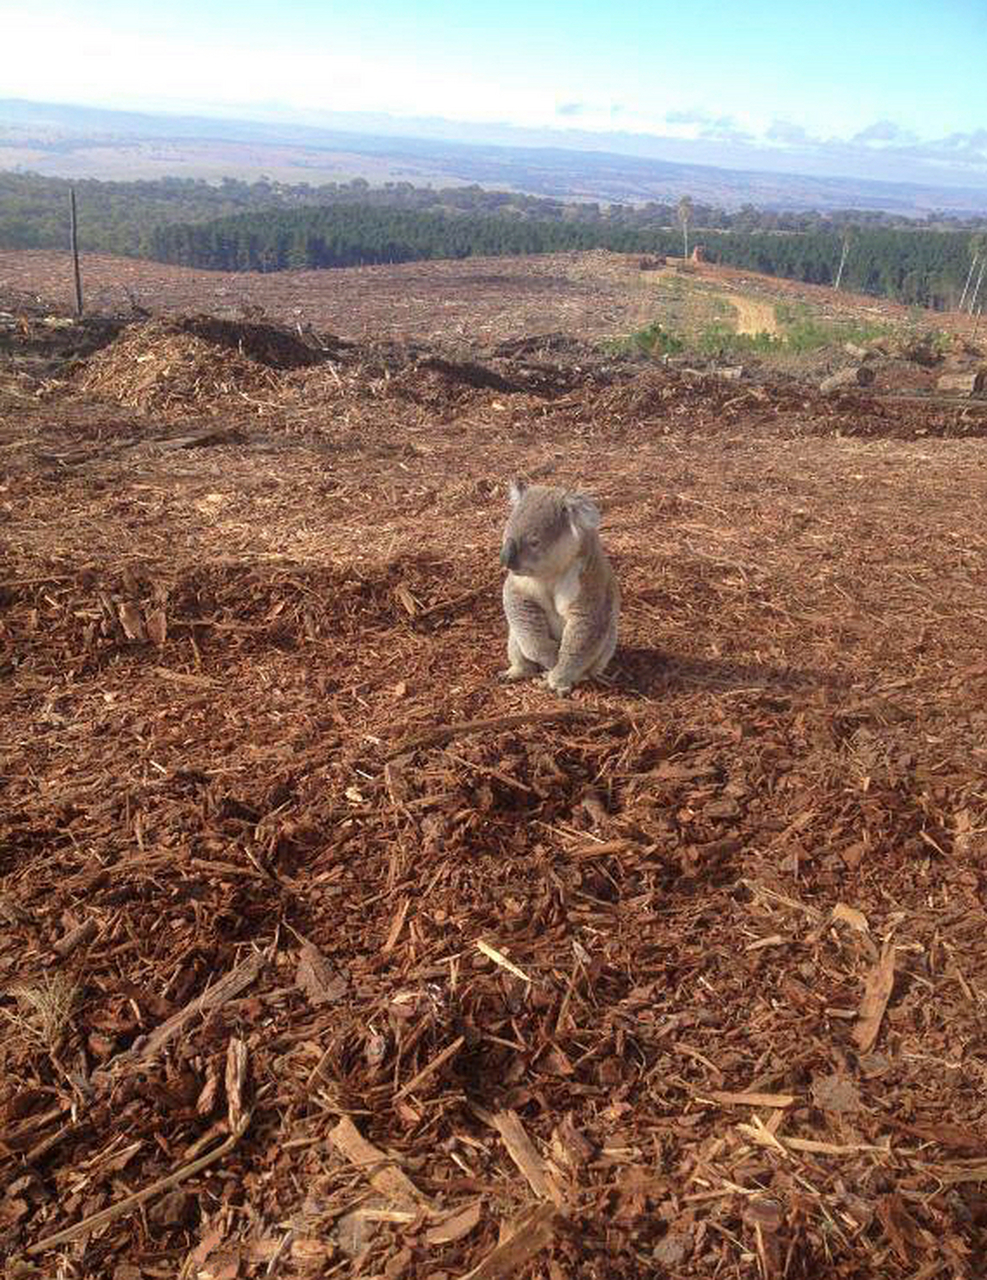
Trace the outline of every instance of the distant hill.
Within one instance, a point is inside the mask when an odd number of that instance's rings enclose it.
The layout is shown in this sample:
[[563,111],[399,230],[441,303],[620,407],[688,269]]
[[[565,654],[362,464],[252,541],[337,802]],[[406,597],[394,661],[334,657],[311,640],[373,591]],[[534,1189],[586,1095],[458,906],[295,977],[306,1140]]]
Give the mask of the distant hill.
[[[987,190],[724,168],[609,152],[553,146],[508,145],[386,133],[387,118],[335,115],[332,120],[355,127],[324,128],[305,124],[128,112],[0,99],[0,169],[74,178],[127,179],[171,176],[217,180],[224,177],[252,180],[265,176],[280,182],[316,184],[361,178],[374,185],[390,182],[474,184],[543,196],[609,202],[675,201],[682,195],[729,210],[749,205],[776,210],[874,210],[917,218],[936,213],[958,216],[987,215]],[[368,119],[382,131],[365,131]]]

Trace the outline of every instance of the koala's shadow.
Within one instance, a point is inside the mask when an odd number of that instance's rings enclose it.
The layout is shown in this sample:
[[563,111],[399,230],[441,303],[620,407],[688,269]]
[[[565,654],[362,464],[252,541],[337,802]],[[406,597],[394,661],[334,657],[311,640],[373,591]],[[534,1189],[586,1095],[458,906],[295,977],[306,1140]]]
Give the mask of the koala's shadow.
[[743,690],[772,692],[781,695],[811,688],[837,690],[845,686],[846,681],[835,673],[811,668],[773,666],[765,663],[745,663],[729,659],[711,659],[675,653],[651,647],[620,646],[606,675],[607,681],[616,690],[650,698],[677,692],[701,690],[724,692]]

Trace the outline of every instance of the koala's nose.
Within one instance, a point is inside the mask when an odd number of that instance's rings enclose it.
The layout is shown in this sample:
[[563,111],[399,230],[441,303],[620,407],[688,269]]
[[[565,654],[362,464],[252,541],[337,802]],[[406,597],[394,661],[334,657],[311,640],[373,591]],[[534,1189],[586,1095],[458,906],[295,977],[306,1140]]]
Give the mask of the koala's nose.
[[500,559],[501,565],[509,569],[513,568],[517,560],[517,542],[513,539],[508,539],[503,543]]

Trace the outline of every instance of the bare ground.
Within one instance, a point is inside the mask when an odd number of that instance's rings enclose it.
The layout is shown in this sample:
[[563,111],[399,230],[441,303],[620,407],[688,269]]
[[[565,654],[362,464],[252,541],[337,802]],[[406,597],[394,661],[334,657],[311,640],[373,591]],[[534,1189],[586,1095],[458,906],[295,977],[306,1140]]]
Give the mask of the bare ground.
[[[987,662],[987,405],[918,405],[860,391],[838,397],[617,362],[580,347],[489,352],[483,368],[381,341],[395,297],[353,288],[359,323],[317,322],[373,341],[294,369],[288,332],[147,323],[84,340],[23,314],[0,387],[0,914],[0,1180],[0,1243],[17,1275],[481,1277],[977,1277],[987,1256],[987,956]],[[508,474],[580,483],[599,498],[626,605],[613,675],[560,705],[540,687],[498,685],[504,642],[496,558]],[[503,321],[502,263],[486,295],[473,276],[469,305],[488,341],[511,336],[529,305],[542,333],[567,329],[571,286],[525,300]],[[421,286],[421,333],[455,339],[458,313],[440,330],[440,302],[459,265]]]
[[[618,337],[643,323],[650,316],[648,290],[637,281],[637,269],[618,254],[554,254],[524,259],[477,258],[459,262],[431,262],[325,271],[296,271],[266,274],[209,272],[95,255],[84,260],[86,296],[94,310],[117,311],[132,301],[156,313],[227,308],[255,309],[280,322],[332,330],[347,337],[403,340],[488,341],[545,332],[545,324],[582,338]],[[41,251],[20,253],[0,252],[0,287],[36,293],[68,307],[74,298],[70,259],[67,254]]]
[[[359,339],[436,340],[484,343],[556,330],[587,340],[619,338],[655,318],[654,279],[676,273],[639,270],[640,257],[599,251],[514,259],[486,258],[319,271],[296,271],[265,274],[209,272],[99,255],[86,256],[82,268],[88,309],[116,314],[134,303],[156,314],[227,308],[254,310],[282,323],[309,325]],[[774,301],[804,302],[823,315],[905,325],[913,321],[913,311],[888,301],[706,264],[693,265],[676,278],[712,292],[727,288],[732,300],[761,308],[764,322]],[[51,251],[0,251],[0,287],[44,297],[67,308],[74,300],[70,255]],[[975,323],[964,315],[928,315],[928,324],[966,335]]]

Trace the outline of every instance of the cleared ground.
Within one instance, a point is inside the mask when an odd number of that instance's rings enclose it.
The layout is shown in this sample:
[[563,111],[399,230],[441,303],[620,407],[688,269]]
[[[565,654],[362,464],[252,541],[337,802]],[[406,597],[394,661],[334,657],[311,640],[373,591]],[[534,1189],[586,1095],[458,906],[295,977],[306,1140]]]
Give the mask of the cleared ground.
[[[713,318],[730,314],[721,295],[726,288],[732,305],[759,307],[766,323],[775,302],[804,303],[823,319],[849,319],[908,327],[927,325],[969,335],[975,322],[964,315],[920,315],[892,302],[706,264],[689,264],[687,270],[640,271],[640,257],[599,251],[520,258],[476,258],[453,262],[427,262],[326,271],[296,271],[265,274],[210,272],[92,254],[82,260],[86,302],[93,311],[125,309],[133,302],[155,313],[245,307],[287,324],[308,324],[358,338],[487,342],[563,329],[570,336],[588,339],[618,338],[658,317],[689,332]],[[41,296],[67,307],[74,302],[71,262],[68,253],[0,251],[0,286]]]
[[[859,389],[840,395],[625,362],[577,342],[502,343],[526,331],[591,333],[644,290],[607,285],[591,254],[557,285],[546,264],[500,264],[485,293],[472,266],[415,267],[408,311],[443,351],[394,344],[397,292],[339,281],[317,324],[360,340],[309,366],[290,334],[251,324],[57,329],[17,299],[0,392],[0,914],[0,1162],[2,1247],[41,1275],[487,1277],[976,1277],[987,1254],[987,910],[987,405],[903,403]],[[506,478],[514,473],[580,485],[598,497],[626,605],[613,676],[560,704],[541,687],[498,684],[505,649],[497,563]],[[481,363],[454,362],[468,300],[470,346],[488,342]],[[162,311],[216,306],[189,293],[154,297]]]

